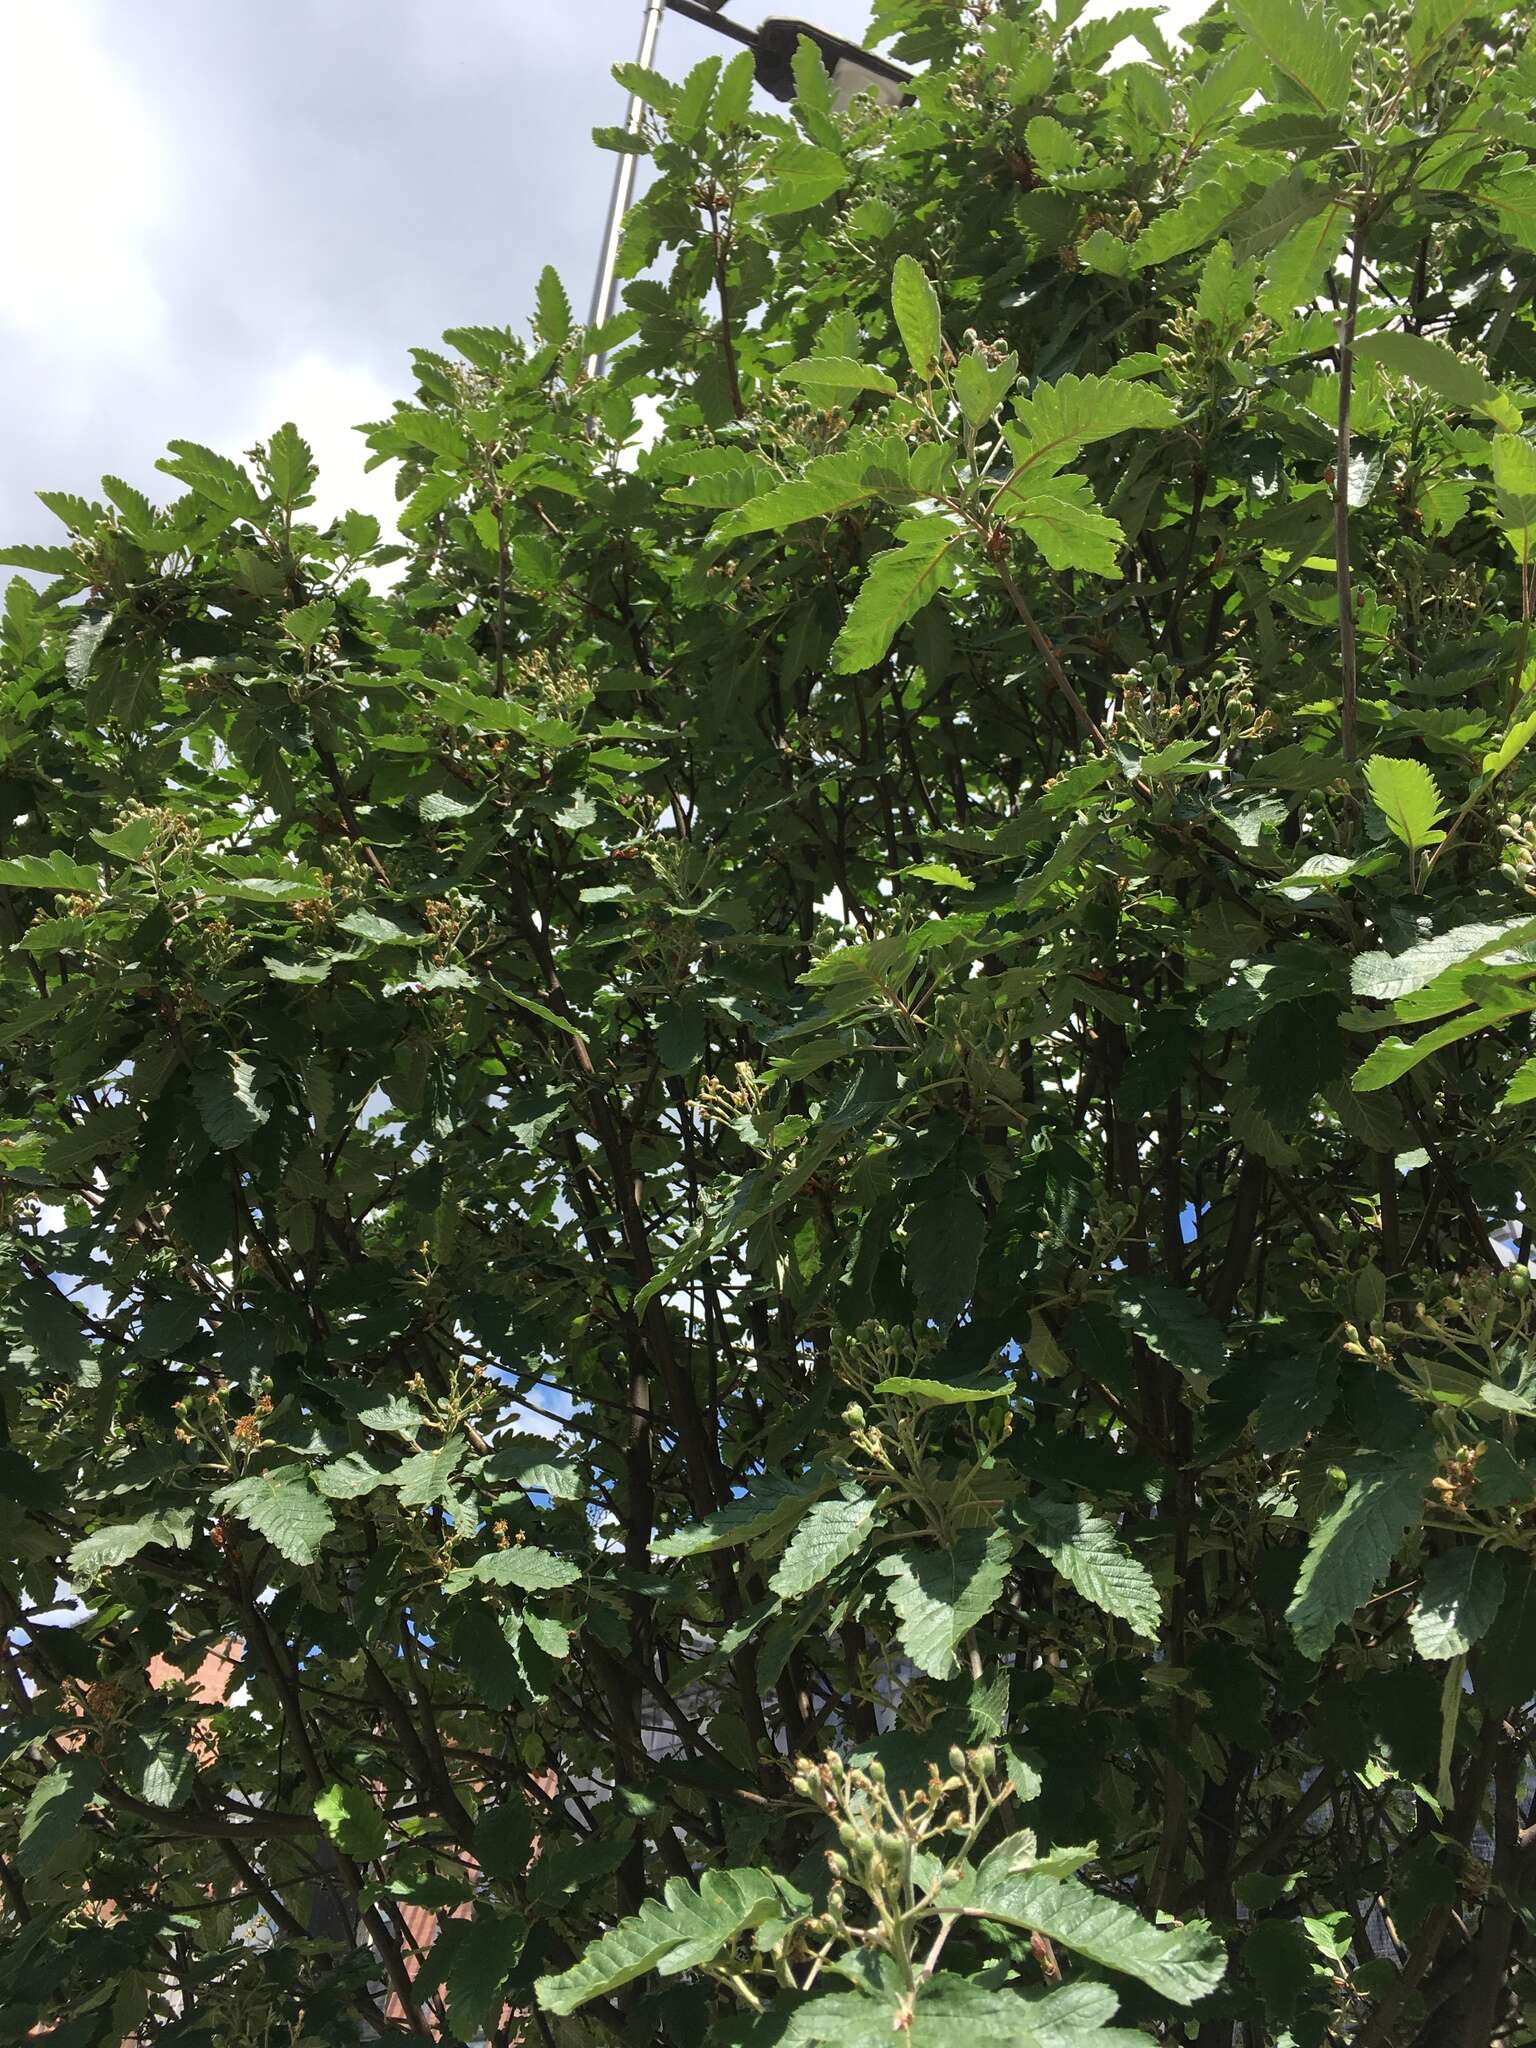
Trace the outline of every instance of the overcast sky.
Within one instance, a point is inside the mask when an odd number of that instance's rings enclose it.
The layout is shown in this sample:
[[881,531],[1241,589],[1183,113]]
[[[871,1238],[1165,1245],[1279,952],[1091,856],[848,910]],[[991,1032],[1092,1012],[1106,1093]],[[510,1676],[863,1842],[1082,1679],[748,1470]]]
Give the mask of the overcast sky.
[[[173,436],[237,453],[293,417],[322,459],[324,504],[390,502],[383,478],[365,479],[354,423],[379,416],[411,388],[406,351],[458,323],[524,324],[539,270],[554,262],[580,314],[586,310],[614,158],[591,145],[592,126],[622,119],[623,99],[609,66],[635,54],[641,0],[264,0],[259,7],[214,0],[0,0],[0,541],[53,540],[58,528],[30,493],[44,487],[94,494],[103,471],[156,491],[155,459]],[[701,27],[669,15],[657,62],[670,76],[729,46]],[[862,38],[869,0],[785,0],[829,29]],[[777,10],[773,0],[730,0],[729,12],[748,23]]]

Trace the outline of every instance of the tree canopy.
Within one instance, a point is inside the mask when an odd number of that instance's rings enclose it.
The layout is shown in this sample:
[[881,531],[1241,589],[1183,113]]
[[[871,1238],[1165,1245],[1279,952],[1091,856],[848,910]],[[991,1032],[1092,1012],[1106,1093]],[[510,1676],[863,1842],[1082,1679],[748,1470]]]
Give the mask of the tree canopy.
[[64,537],[11,550],[0,657],[1,1678],[0,2041],[303,2048],[380,2037],[685,2045],[1476,2048],[1531,2039],[1536,1453],[1529,1212],[1536,1195],[1536,665],[1536,132],[1528,8],[1228,0],[1175,40],[1150,6],[1084,22],[1078,0],[880,0],[873,28],[917,74],[903,105],[838,108],[808,44],[788,113],[754,105],[750,57],[704,62],[679,84],[625,66],[654,175],[625,238],[625,311],[594,336],[546,271],[531,332],[452,328],[368,446],[400,474],[399,537],[360,513],[318,523],[311,451],[292,424],[240,459],[175,441],[156,498],[109,476],[100,502],[42,492]]

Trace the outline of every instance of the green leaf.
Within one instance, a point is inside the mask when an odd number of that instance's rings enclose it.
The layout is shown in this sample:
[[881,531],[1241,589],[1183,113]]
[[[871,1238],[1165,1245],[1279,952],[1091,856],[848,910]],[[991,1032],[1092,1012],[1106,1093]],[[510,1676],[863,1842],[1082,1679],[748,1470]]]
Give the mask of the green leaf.
[[1084,146],[1080,138],[1074,135],[1060,121],[1049,115],[1038,115],[1026,123],[1025,144],[1036,169],[1048,179],[1079,168],[1083,160]]
[[271,437],[266,450],[266,470],[275,498],[287,510],[299,509],[313,502],[310,493],[318,475],[311,447],[302,437],[294,423],[288,422],[279,427]]
[[545,266],[538,279],[535,291],[535,330],[540,340],[550,346],[562,346],[570,338],[574,325],[571,304],[556,270],[551,266]]
[[955,367],[955,388],[964,418],[973,427],[982,424],[998,409],[1012,387],[1018,372],[1018,357],[1010,353],[994,364],[973,351],[959,357]]
[[1195,1919],[1177,1927],[1159,1928],[1125,1904],[1099,1895],[1077,1881],[1029,1874],[997,1877],[984,1888],[959,1893],[967,1913],[1040,1934],[1103,1968],[1135,1978],[1179,2006],[1191,2006],[1215,1990],[1225,1974],[1226,1960],[1222,1946],[1205,1923]]
[[935,1679],[947,1678],[955,1667],[955,1647],[998,1601],[1006,1584],[1013,1544],[1001,1531],[973,1528],[962,1531],[948,1551],[937,1551],[912,1545],[880,1559],[877,1569],[889,1581],[888,1596],[898,1618],[901,1647],[919,1669]]
[[877,367],[844,356],[814,356],[792,363],[779,372],[780,379],[811,389],[827,389],[837,391],[870,391],[893,396],[898,390],[895,380]]
[[507,1548],[490,1552],[471,1565],[454,1570],[445,1581],[445,1592],[452,1594],[473,1583],[516,1587],[526,1591],[555,1589],[573,1583],[581,1576],[579,1567],[570,1559],[561,1558],[538,1546],[512,1545]]
[[884,658],[896,633],[940,591],[953,582],[959,568],[955,553],[962,531],[943,515],[930,515],[906,522],[897,532],[901,545],[873,557],[848,617],[832,649],[831,664],[836,673],[855,674],[874,667]]
[[1356,358],[1377,363],[1445,399],[1454,408],[1485,413],[1507,424],[1512,408],[1518,420],[1518,408],[1479,368],[1465,362],[1442,343],[1406,332],[1384,331],[1367,336],[1356,343]]
[[1499,1107],[1506,1109],[1516,1107],[1536,1099],[1536,1055],[1532,1055],[1517,1068],[1511,1080]]
[[774,218],[815,208],[837,193],[849,181],[850,171],[840,155],[830,149],[807,142],[795,140],[781,143],[768,163],[766,188],[755,197],[755,210],[760,217]]
[[[1092,375],[1067,374],[1053,382],[1038,384],[1027,398],[1016,399],[1014,407],[1018,424],[1008,433],[1021,473],[1044,467],[1059,468],[1083,448],[1131,430],[1165,430],[1177,425],[1178,411],[1168,394],[1145,382]],[[1003,486],[998,498],[1008,496],[1016,486],[1012,478]]]
[[78,1586],[89,1586],[104,1572],[133,1560],[151,1545],[182,1548],[189,1542],[192,1529],[192,1510],[185,1508],[165,1507],[148,1512],[135,1521],[105,1526],[78,1541],[68,1553],[69,1577]]
[[335,1529],[335,1519],[327,1502],[315,1490],[304,1473],[292,1465],[250,1476],[219,1489],[212,1498],[223,1512],[243,1520],[291,1563],[302,1568],[314,1564],[326,1539]]
[[1351,87],[1350,40],[1347,29],[1318,6],[1305,6],[1301,0],[1235,0],[1230,11],[1274,67],[1303,92],[1321,113],[1343,112]]
[[1386,1035],[1351,1075],[1351,1085],[1356,1092],[1367,1093],[1390,1085],[1444,1047],[1488,1029],[1512,1017],[1536,1009],[1536,996],[1512,987],[1493,1000],[1408,1042],[1394,1034]]
[[41,1875],[72,1841],[90,1805],[100,1792],[101,1769],[94,1759],[75,1754],[62,1761],[34,1786],[22,1814],[16,1849],[16,1863],[23,1876]]
[[65,891],[94,896],[101,886],[100,871],[55,851],[45,856],[23,855],[0,861],[0,887],[19,887]]
[[897,260],[892,274],[891,300],[894,319],[913,371],[922,379],[929,380],[938,368],[942,353],[942,330],[939,300],[933,286],[918,263],[910,255],[902,254]]
[[1421,1590],[1409,1614],[1409,1628],[1417,1653],[1428,1661],[1464,1657],[1491,1627],[1504,1595],[1503,1561],[1497,1554],[1464,1542],[1432,1559],[1425,1569]]
[[1140,2032],[1102,2026],[1116,2011],[1116,1999],[1108,1987],[1084,1983],[1063,1987],[1046,1995],[1022,1997],[1013,1991],[993,1989],[968,1977],[941,1973],[921,1982],[911,2000],[891,1989],[829,1992],[789,2009],[775,2008],[769,2030],[759,2038],[765,2048],[837,2048],[955,2048],[971,2043],[992,2044],[992,2048],[1139,2048],[1148,2038]]
[[711,1963],[741,1932],[757,1926],[782,1908],[778,1892],[769,1875],[755,1868],[705,1872],[696,1887],[675,1876],[666,1882],[663,1903],[648,1899],[637,1914],[623,1920],[587,1949],[579,1961],[560,1975],[539,1977],[534,1987],[538,2003],[547,2012],[564,2017],[594,1997],[605,1996],[653,1970],[672,1976]]
[[311,650],[319,644],[331,630],[335,616],[335,603],[329,599],[320,599],[302,607],[282,614],[282,627],[288,637],[307,650]]
[[313,1472],[313,1481],[319,1492],[329,1499],[348,1499],[364,1497],[385,1482],[388,1473],[375,1465],[364,1452],[350,1452]]
[[491,2029],[500,2018],[504,1988],[522,1953],[528,1934],[528,1923],[519,1913],[500,1914],[479,1898],[470,1917],[440,1922],[440,1931],[429,1953],[429,1966],[446,1989],[450,2022],[456,2035],[473,2041]]
[[1495,435],[1491,445],[1491,467],[1495,486],[1497,519],[1516,558],[1523,564],[1531,562],[1536,534],[1536,446],[1510,432]]
[[242,1144],[267,1122],[271,1112],[269,1103],[257,1083],[256,1068],[238,1053],[219,1053],[204,1058],[194,1067],[191,1079],[192,1091],[204,1129],[217,1150],[227,1150]]
[[899,871],[903,876],[930,881],[939,886],[958,889],[965,892],[973,892],[976,884],[948,863],[930,862],[919,862]]
[[1156,1587],[1145,1567],[1130,1553],[1107,1520],[1091,1512],[1084,1504],[1036,1496],[1021,1508],[1022,1523],[1029,1540],[1082,1596],[1103,1611],[1127,1622],[1141,1637],[1158,1640],[1163,1617]]
[[1536,732],[1536,709],[1510,724],[1497,746],[1482,757],[1482,774],[1490,782],[1505,771],[1525,749]]
[[169,443],[170,455],[157,461],[157,468],[188,485],[192,490],[231,517],[258,521],[264,508],[262,498],[248,472],[240,465],[196,443],[174,440]]
[[1348,1465],[1348,1487],[1341,1502],[1314,1528],[1287,1614],[1297,1646],[1303,1655],[1317,1660],[1327,1650],[1340,1626],[1349,1620],[1382,1581],[1406,1533],[1421,1520],[1424,1494],[1436,1466],[1432,1447],[1427,1441],[1400,1452],[1363,1452]]
[[1484,959],[1536,941],[1536,918],[1524,916],[1496,923],[1469,923],[1417,943],[1398,954],[1382,952],[1358,956],[1351,965],[1351,989],[1356,994],[1391,1003],[1425,988],[1447,970],[1468,961]]
[[314,1811],[332,1842],[346,1855],[362,1862],[375,1860],[383,1854],[387,1841],[387,1821],[374,1798],[359,1786],[333,1783],[315,1797]]
[[1125,544],[1125,535],[1118,523],[1098,508],[1086,478],[1074,473],[1054,474],[1044,469],[1016,473],[1017,482],[1010,481],[994,505],[994,510],[1026,535],[1054,570],[1075,569],[1114,580],[1122,575],[1118,557]]
[[923,1183],[922,1196],[908,1216],[905,1244],[907,1274],[915,1302],[924,1317],[943,1327],[963,1311],[973,1294],[979,1261],[986,1238],[986,1214],[963,1175],[947,1168]]
[[840,453],[812,459],[799,475],[757,495],[726,514],[711,530],[711,542],[721,544],[761,532],[782,532],[801,521],[813,518],[828,518],[869,501],[874,494],[867,457],[857,453]]
[[873,1530],[879,1502],[862,1495],[842,1495],[814,1503],[796,1527],[769,1584],[773,1592],[783,1599],[795,1598],[815,1588],[864,1546]]
[[948,1380],[903,1374],[885,1378],[876,1383],[873,1390],[876,1394],[907,1397],[928,1405],[944,1406],[963,1405],[1009,1397],[1011,1385],[1006,1379],[990,1377],[974,1380]]
[[657,1556],[683,1558],[747,1543],[798,1520],[811,1503],[827,1491],[832,1481],[828,1473],[816,1472],[795,1478],[770,1473],[751,1481],[740,1498],[733,1500],[704,1521],[660,1539],[652,1547]]
[[453,1436],[432,1449],[419,1452],[406,1460],[393,1472],[387,1475],[387,1483],[397,1488],[401,1506],[427,1507],[447,1502],[451,1494],[453,1477],[465,1447],[463,1437]]
[[1159,1281],[1134,1281],[1123,1277],[1116,1283],[1115,1311],[1129,1329],[1143,1340],[1151,1351],[1199,1385],[1219,1375],[1227,1359],[1223,1331],[1192,1294]]
[[117,1769],[135,1795],[150,1805],[172,1810],[186,1803],[191,1796],[196,1775],[196,1764],[183,1732],[172,1725],[133,1729],[124,1743]]
[[1390,831],[1412,852],[1438,842],[1435,828],[1445,809],[1430,771],[1418,762],[1375,755],[1364,763],[1365,779],[1372,798],[1383,814]]

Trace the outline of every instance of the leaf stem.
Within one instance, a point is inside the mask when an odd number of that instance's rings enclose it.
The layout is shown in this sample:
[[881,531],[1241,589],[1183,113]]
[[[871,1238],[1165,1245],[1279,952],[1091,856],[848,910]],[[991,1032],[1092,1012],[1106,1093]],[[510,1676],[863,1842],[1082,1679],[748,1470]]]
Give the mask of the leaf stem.
[[1349,478],[1354,350],[1365,242],[1366,212],[1364,208],[1355,217],[1349,282],[1339,341],[1339,400],[1334,482],[1336,581],[1338,597],[1341,676],[1341,730],[1344,759],[1353,763],[1357,753],[1357,650],[1349,551]]

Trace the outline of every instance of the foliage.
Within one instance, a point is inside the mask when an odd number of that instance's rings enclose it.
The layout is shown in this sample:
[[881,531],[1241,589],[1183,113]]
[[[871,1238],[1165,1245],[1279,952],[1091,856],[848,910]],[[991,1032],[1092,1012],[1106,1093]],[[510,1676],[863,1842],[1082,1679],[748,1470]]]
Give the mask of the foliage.
[[1536,1653],[1532,1295],[1536,443],[1536,65],[1523,12],[1428,0],[1380,20],[1351,0],[1216,6],[1180,45],[1141,7],[1106,23],[1020,1],[880,0],[875,27],[919,73],[907,105],[839,110],[807,50],[789,114],[754,108],[745,58],[638,85],[655,176],[628,229],[626,310],[599,338],[547,274],[530,338],[455,328],[369,446],[399,468],[401,540],[358,513],[319,524],[311,453],[291,425],[240,460],[174,442],[167,505],[106,477],[101,502],[44,493],[64,537],[11,550],[0,659],[4,1343],[0,1353],[0,1605],[9,1706],[0,1776],[0,2039],[177,2047],[418,2037],[681,2043],[1455,2044],[1532,2040],[1529,1697]]

